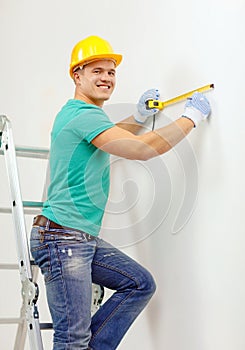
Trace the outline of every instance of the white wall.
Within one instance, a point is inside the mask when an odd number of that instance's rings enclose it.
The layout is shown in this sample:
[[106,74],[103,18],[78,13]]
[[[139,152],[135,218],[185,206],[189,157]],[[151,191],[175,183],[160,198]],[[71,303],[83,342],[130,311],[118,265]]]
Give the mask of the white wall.
[[[172,151],[156,160],[144,163],[113,159],[112,166],[113,183],[102,235],[124,250],[150,269],[155,277],[158,287],[155,297],[130,330],[119,348],[123,349],[212,350],[244,350],[245,298],[244,212],[245,178],[244,158],[245,134],[244,102],[245,44],[244,27],[245,3],[241,0],[194,0],[150,1],[141,0],[59,1],[1,0],[0,5],[0,38],[1,42],[0,87],[0,113],[8,115],[12,121],[16,143],[37,146],[48,146],[50,129],[55,115],[63,103],[73,95],[73,84],[67,73],[71,49],[78,40],[93,34],[101,36],[110,41],[116,51],[124,55],[123,63],[118,69],[118,86],[107,109],[113,120],[118,120],[120,111],[126,111],[129,104],[134,104],[143,91],[152,87],[158,87],[164,100],[209,83],[215,83],[215,90],[207,94],[212,106],[212,116]],[[1,296],[0,317],[15,315],[20,303],[18,274],[1,272],[1,294],[8,297],[8,304]],[[40,166],[26,166],[22,160],[20,166],[24,197],[34,197],[41,194],[38,186],[43,174]],[[0,251],[1,262],[14,262],[16,257],[10,219],[1,216],[2,228]],[[13,349],[14,326],[0,326],[0,344],[4,350]],[[157,121],[157,127],[181,115],[184,103],[165,109]],[[1,186],[1,201],[6,202],[7,198],[3,164],[0,162],[2,179]],[[45,302],[41,297],[40,306],[42,318],[48,317]],[[45,350],[51,349],[51,334],[44,334]]]

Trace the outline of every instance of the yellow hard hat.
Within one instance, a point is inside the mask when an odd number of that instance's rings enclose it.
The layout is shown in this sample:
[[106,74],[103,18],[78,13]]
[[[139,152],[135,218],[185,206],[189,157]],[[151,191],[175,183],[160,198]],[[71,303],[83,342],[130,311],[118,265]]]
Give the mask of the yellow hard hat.
[[99,59],[111,59],[115,61],[115,65],[118,66],[122,59],[122,55],[114,53],[112,48],[110,44],[105,40],[97,36],[90,36],[78,42],[72,50],[70,66],[70,75],[73,79],[73,74],[74,70],[77,66],[81,66],[94,60]]

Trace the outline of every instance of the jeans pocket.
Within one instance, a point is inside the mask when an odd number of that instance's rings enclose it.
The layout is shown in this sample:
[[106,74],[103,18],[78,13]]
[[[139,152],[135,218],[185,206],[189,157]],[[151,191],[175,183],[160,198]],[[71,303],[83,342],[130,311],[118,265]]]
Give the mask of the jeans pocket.
[[42,273],[44,277],[45,282],[47,283],[51,278],[51,266],[50,249],[48,244],[42,244],[44,245],[32,246],[31,249],[31,253],[34,260],[35,264],[37,264],[41,270]]

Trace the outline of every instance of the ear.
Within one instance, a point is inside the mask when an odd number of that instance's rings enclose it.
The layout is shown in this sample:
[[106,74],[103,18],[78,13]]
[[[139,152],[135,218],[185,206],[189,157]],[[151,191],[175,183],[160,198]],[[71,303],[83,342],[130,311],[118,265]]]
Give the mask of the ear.
[[80,75],[76,72],[74,72],[73,75],[73,79],[75,83],[80,80]]

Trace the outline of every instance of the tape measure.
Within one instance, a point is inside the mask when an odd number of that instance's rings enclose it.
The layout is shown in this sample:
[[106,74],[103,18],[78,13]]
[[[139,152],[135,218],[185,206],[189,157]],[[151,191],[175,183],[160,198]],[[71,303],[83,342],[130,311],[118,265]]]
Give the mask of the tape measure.
[[204,92],[214,88],[214,84],[210,84],[204,86],[188,92],[173,98],[163,102],[164,101],[154,100],[150,100],[146,101],[147,108],[150,109],[156,109],[154,108],[161,110],[168,106],[184,100],[191,96],[193,93],[198,92]]

